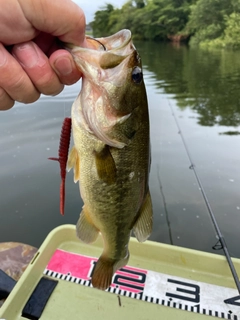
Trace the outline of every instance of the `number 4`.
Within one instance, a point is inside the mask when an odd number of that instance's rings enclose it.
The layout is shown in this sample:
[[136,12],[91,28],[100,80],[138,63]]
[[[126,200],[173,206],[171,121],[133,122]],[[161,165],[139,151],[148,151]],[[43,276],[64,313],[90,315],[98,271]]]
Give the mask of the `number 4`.
[[228,304],[239,306],[240,306],[240,301],[238,303],[237,300],[240,300],[240,296],[240,295],[238,296],[224,300],[225,303]]

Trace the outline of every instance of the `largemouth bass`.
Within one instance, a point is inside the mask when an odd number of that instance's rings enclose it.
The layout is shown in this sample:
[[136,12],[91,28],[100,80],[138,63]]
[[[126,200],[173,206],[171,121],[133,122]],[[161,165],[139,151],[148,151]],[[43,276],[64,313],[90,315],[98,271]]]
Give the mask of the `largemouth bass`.
[[150,163],[149,136],[149,121],[147,100],[141,65],[141,59],[132,42],[130,30],[123,30],[109,37],[87,40],[92,48],[73,47],[69,49],[83,75],[81,92],[73,104],[72,109],[72,122],[74,145],[69,155],[67,169],[74,168],[74,182],[79,181],[80,193],[84,203],[76,228],[78,237],[87,244],[95,241],[100,231],[103,238],[104,246],[103,252],[96,264],[92,277],[92,286],[104,290],[111,286],[112,278],[116,270],[126,265],[129,258],[128,245],[132,229],[138,241],[143,242],[149,237],[152,229],[152,207],[148,184],[148,179]]

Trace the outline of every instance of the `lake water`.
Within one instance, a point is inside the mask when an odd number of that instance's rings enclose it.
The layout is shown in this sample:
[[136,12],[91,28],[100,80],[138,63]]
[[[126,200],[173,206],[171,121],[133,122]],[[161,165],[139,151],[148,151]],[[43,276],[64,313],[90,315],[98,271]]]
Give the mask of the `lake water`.
[[[231,256],[240,258],[239,240],[240,216],[240,63],[240,52],[227,52],[221,51],[207,52],[169,44],[135,43],[142,57],[146,87],[148,93],[151,127],[152,164],[150,178],[150,186],[154,209],[154,226],[150,240],[216,253],[212,248],[217,242],[216,234],[196,179],[179,131],[179,125],[217,221],[227,243]],[[72,103],[80,89],[80,82],[66,89],[56,97],[43,97],[32,105],[17,104],[12,110],[0,113],[0,165],[0,242],[17,241],[39,246],[50,231],[58,225],[69,223],[75,224],[81,211],[82,203],[77,185],[73,183],[72,172],[67,174],[65,217],[59,214],[59,188],[60,180],[58,163],[47,160],[51,156],[57,156],[60,131],[64,117],[69,116]]]

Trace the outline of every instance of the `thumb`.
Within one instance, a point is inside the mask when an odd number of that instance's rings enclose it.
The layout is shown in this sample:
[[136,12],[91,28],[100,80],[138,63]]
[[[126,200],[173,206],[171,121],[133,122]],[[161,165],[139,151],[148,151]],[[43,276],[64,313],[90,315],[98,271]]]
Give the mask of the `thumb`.
[[85,36],[85,17],[84,13],[80,7],[70,0],[34,0],[36,1],[28,0],[18,0],[25,17],[31,24],[35,29],[51,34],[54,36],[58,37],[61,41],[71,43],[75,45],[80,45],[84,42]]

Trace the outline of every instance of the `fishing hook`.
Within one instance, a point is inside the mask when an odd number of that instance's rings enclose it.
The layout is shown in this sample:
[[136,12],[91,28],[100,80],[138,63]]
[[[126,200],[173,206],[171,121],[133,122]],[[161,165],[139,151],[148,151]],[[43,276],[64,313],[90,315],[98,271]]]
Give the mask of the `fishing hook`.
[[104,44],[99,41],[98,39],[88,36],[85,37],[88,39],[89,39],[93,40],[97,42],[103,47],[104,51],[108,51],[107,50]]

